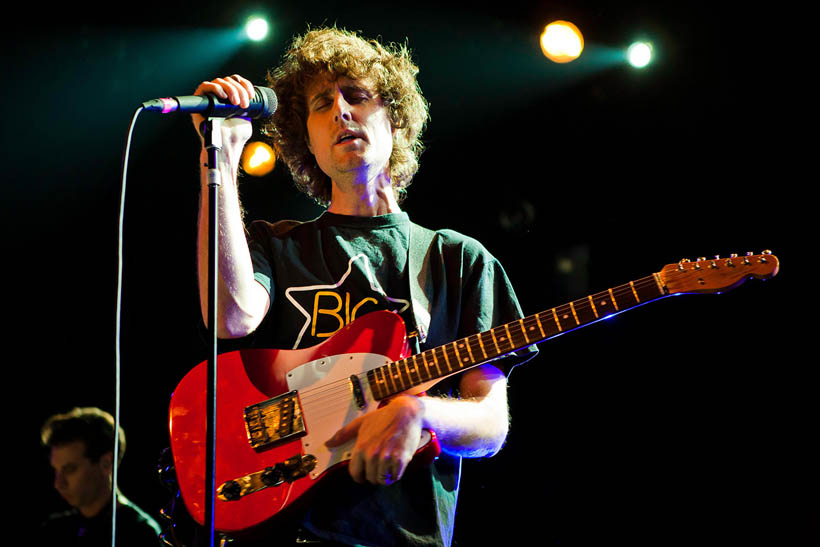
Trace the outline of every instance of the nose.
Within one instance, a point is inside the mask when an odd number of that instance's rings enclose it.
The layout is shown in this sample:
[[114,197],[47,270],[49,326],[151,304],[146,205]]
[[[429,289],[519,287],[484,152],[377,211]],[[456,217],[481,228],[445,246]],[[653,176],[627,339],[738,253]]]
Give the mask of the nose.
[[65,488],[66,484],[66,481],[64,477],[61,473],[57,472],[54,477],[54,485],[55,489],[59,490]]
[[334,108],[335,112],[334,121],[338,122],[341,120],[348,122],[352,120],[352,109],[350,104],[345,99],[342,93],[337,93],[334,103]]

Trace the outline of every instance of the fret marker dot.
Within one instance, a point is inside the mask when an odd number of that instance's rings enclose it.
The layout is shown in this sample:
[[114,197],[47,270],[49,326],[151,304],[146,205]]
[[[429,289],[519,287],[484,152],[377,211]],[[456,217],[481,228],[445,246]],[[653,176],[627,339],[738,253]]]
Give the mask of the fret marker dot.
[[567,313],[566,315],[565,313],[562,317],[563,319],[567,319],[568,317]]

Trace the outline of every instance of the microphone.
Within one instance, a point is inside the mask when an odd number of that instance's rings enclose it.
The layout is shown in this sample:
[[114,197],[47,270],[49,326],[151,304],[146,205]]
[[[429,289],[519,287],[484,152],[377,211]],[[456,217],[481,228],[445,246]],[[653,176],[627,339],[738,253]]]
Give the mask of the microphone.
[[264,118],[272,116],[278,105],[277,97],[272,89],[265,87],[255,86],[255,92],[250,101],[249,107],[244,109],[237,105],[232,104],[211,94],[153,99],[141,104],[146,111],[158,111],[164,114],[172,112],[193,113],[199,113],[206,117],[228,118],[237,117],[246,117],[254,119]]

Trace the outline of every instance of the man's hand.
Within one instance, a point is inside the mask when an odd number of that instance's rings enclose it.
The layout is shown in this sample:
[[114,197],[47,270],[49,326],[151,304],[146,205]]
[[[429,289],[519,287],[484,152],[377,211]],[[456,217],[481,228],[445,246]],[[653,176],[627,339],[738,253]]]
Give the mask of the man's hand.
[[[199,96],[211,94],[242,108],[248,108],[255,91],[253,84],[248,80],[236,74],[231,76],[201,83],[193,94]],[[223,131],[223,146],[231,145],[235,152],[237,147],[240,152],[252,134],[252,127],[250,121],[242,118],[230,118],[222,121]],[[201,137],[200,128],[205,117],[194,112],[191,116],[195,128]]]
[[336,433],[325,445],[335,447],[355,438],[356,441],[349,464],[350,475],[357,482],[362,483],[366,481],[373,484],[388,485],[399,480],[419,447],[423,422],[424,404],[417,396],[401,396],[394,399],[384,407],[355,419]]

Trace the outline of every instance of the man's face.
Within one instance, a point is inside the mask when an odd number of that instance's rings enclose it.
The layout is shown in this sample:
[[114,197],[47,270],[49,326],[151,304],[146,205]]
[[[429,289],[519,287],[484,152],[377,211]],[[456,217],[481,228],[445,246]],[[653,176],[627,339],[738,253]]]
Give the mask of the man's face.
[[59,494],[72,506],[81,510],[99,505],[102,499],[107,498],[111,493],[111,476],[112,470],[110,453],[104,454],[96,464],[85,456],[85,444],[82,440],[54,446],[51,451],[50,463],[55,472],[54,485]]
[[337,183],[354,178],[369,180],[386,170],[392,151],[392,127],[385,107],[368,80],[352,80],[344,77],[334,80],[327,77],[319,77],[307,89],[307,105],[308,111],[307,128],[309,141],[308,145],[322,171]]

